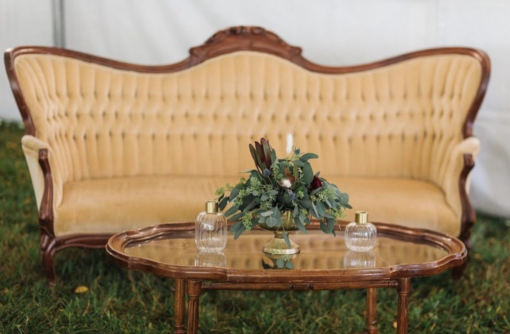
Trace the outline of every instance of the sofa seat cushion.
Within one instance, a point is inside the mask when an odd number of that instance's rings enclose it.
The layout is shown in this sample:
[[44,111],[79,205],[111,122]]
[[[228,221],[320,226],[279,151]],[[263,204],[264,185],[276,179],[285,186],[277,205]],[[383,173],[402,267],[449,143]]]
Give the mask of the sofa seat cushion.
[[239,181],[239,177],[227,178],[179,176],[145,176],[141,177],[133,177],[89,180],[65,183],[63,202],[57,207],[54,227],[56,236],[78,233],[114,233],[161,223],[194,221],[198,213],[205,210],[205,201],[215,199],[215,192],[218,187],[224,186],[227,181],[234,185]]
[[[194,221],[198,213],[204,210],[204,201],[215,198],[215,190],[229,182],[236,185],[240,176],[230,177],[147,176],[106,179],[99,179],[67,183],[64,187],[65,196],[61,204],[57,207],[55,221],[55,232],[57,236],[79,233],[112,233],[168,222]],[[377,178],[327,177],[328,181],[335,184],[343,191],[349,193],[352,210],[347,210],[347,220],[353,220],[355,210],[369,210],[369,221],[399,224],[411,227],[431,229],[456,236],[460,232],[459,220],[447,204],[443,192],[434,184],[424,181],[401,178]]]
[[369,222],[382,222],[401,225],[414,228],[422,228],[436,231],[457,237],[460,232],[460,217],[456,216],[451,208],[447,203],[444,192],[437,186],[431,182],[406,178],[331,177],[326,177],[328,181],[336,185],[343,191],[348,193],[350,197],[350,203],[354,209],[346,211],[346,220],[353,221],[355,211],[361,210],[369,212]]

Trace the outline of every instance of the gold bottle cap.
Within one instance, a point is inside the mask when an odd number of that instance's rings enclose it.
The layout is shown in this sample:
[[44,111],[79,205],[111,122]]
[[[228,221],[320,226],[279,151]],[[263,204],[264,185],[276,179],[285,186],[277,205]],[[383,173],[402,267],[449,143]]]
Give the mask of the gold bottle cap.
[[365,211],[357,211],[355,214],[355,222],[359,224],[366,224],[368,221],[368,213]]
[[213,200],[206,202],[206,213],[217,213],[218,211],[218,202]]

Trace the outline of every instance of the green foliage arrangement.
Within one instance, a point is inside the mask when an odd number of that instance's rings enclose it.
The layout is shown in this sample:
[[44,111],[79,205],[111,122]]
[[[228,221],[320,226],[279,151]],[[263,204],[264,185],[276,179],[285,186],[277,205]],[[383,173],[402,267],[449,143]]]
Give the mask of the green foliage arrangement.
[[235,240],[245,231],[249,231],[258,224],[264,224],[272,228],[276,227],[283,229],[283,237],[290,248],[288,236],[282,224],[282,212],[291,211],[295,224],[303,233],[307,233],[306,226],[310,224],[310,216],[320,220],[320,227],[323,232],[336,236],[334,228],[336,219],[343,217],[344,208],[350,208],[348,194],[339,190],[337,186],[320,177],[318,173],[314,174],[309,160],[319,157],[314,153],[301,153],[299,148],[293,148],[291,154],[285,158],[279,159],[267,140],[263,138],[258,142],[249,145],[250,152],[255,163],[256,169],[242,172],[251,174],[248,179],[242,178],[238,184],[234,186],[228,184],[224,187],[219,188],[216,193],[221,211],[230,203],[233,205],[224,213],[231,221],[237,221],[231,228],[231,232],[235,233]]

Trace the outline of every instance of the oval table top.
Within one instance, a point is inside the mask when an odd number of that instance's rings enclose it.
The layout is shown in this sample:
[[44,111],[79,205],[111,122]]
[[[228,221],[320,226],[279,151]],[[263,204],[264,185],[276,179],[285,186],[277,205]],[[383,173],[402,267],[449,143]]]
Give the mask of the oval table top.
[[273,236],[272,232],[255,229],[242,235],[236,241],[229,233],[227,247],[220,253],[200,253],[194,243],[195,223],[174,223],[153,226],[137,230],[118,233],[111,237],[106,246],[108,254],[117,264],[130,269],[146,271],[163,276],[184,279],[193,279],[245,283],[272,283],[283,282],[290,283],[311,282],[324,283],[380,280],[434,275],[442,272],[451,267],[461,265],[466,261],[467,251],[464,245],[459,239],[436,232],[422,229],[414,229],[391,224],[375,223],[378,234],[376,247],[370,252],[357,252],[349,251],[345,244],[343,232],[347,223],[339,224],[341,228],[336,237],[323,233],[315,222],[309,225],[307,234],[298,231],[289,233],[291,240],[300,245],[301,253],[283,259],[293,263],[293,269],[277,269],[276,261],[280,256],[262,253],[262,248]]

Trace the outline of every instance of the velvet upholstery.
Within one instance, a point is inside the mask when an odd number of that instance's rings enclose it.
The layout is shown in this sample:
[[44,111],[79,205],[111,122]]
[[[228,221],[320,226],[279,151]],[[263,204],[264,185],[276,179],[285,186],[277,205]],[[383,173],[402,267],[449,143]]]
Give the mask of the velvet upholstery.
[[214,197],[214,190],[228,181],[235,183],[240,171],[253,167],[247,144],[264,136],[280,154],[284,153],[286,133],[293,133],[295,142],[304,151],[317,153],[320,159],[312,161],[314,169],[349,193],[355,210],[369,210],[372,220],[428,228],[455,235],[459,234],[462,211],[457,179],[463,167],[462,154],[477,154],[480,145],[475,137],[463,138],[462,126],[480,84],[482,69],[479,61],[470,56],[457,54],[435,55],[411,59],[376,69],[345,74],[324,74],[312,72],[279,57],[258,52],[242,51],[217,57],[183,71],[165,74],[141,73],[113,68],[59,55],[31,54],[18,56],[13,64],[36,130],[35,136],[26,135],[22,140],[37,199],[40,206],[44,184],[36,156],[39,149],[48,148],[53,178],[54,227],[56,236],[76,233],[115,232],[156,223],[193,220],[205,201]]

